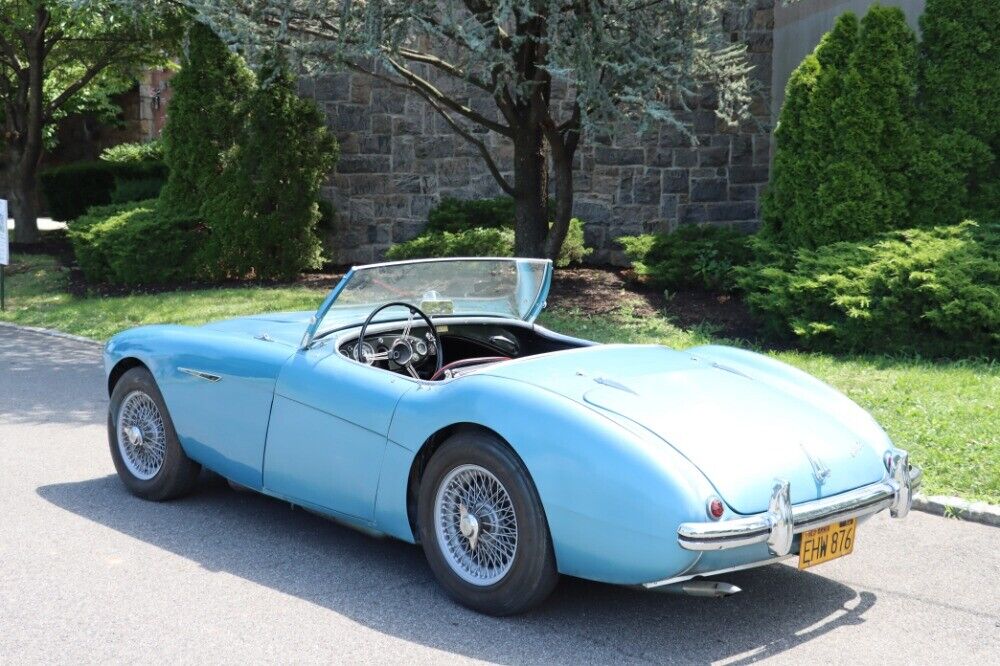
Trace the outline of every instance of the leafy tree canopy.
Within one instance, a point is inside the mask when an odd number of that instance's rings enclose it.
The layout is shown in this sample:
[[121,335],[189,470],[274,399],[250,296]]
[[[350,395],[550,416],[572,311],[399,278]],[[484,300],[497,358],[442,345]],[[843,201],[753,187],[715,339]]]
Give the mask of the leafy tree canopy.
[[[601,127],[612,131],[623,117],[665,123],[688,131],[688,102],[703,98],[705,84],[717,93],[717,114],[733,121],[747,113],[751,98],[744,44],[734,43],[722,25],[723,14],[737,5],[729,0],[605,0],[469,0],[449,2],[434,0],[253,0],[179,0],[252,59],[277,44],[285,49],[293,63],[307,72],[317,73],[345,67],[369,74],[420,97],[444,117],[454,131],[477,148],[501,190],[515,198],[517,253],[556,257],[572,216],[572,161],[582,132]],[[483,131],[499,134],[514,145],[513,173],[493,160]],[[555,221],[549,231],[547,206],[550,159],[557,203]]]
[[177,15],[175,10],[165,5],[153,11],[132,12],[122,9],[112,0],[0,0],[0,183],[10,192],[20,240],[31,241],[37,237],[34,208],[36,171],[46,144],[52,145],[54,123],[69,114],[89,110],[111,115],[116,111],[107,97],[129,87],[142,67],[164,63]]

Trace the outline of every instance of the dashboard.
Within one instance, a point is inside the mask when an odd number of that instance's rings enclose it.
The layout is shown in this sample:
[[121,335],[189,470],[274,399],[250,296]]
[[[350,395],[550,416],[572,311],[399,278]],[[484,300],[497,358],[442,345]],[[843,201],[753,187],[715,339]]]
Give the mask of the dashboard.
[[[406,337],[402,335],[402,327],[368,334],[359,351],[357,335],[339,340],[338,352],[353,360],[391,371],[410,375],[418,379],[452,378],[471,371],[485,363],[492,363],[579,346],[580,341],[572,340],[546,332],[542,333],[530,325],[506,325],[489,323],[437,324],[441,350],[436,346],[433,333],[426,327],[414,326]],[[443,356],[440,361],[442,372],[437,372],[439,353]]]
[[[367,334],[363,344],[356,337],[342,342],[338,349],[341,354],[356,361],[394,371],[408,373],[422,379],[426,379],[433,375],[437,365],[438,348],[433,335],[426,327],[414,327],[407,336],[402,335],[402,329]],[[441,364],[480,357],[498,357],[511,358],[519,355],[521,346],[516,336],[504,327],[488,325],[472,325],[454,326],[440,325],[438,330],[447,358],[443,358]]]
[[435,368],[435,360],[439,352],[433,335],[429,330],[419,331],[413,329],[409,335],[390,332],[368,335],[362,343],[356,339],[342,344],[339,350],[341,354],[364,364],[386,368],[391,371],[405,372],[418,379],[427,379],[421,373],[426,369],[433,374]]

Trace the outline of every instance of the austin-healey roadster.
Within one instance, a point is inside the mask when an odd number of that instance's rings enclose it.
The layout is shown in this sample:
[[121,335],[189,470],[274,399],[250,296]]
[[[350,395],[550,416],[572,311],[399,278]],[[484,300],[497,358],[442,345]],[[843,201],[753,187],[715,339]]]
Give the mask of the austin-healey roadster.
[[739,588],[705,577],[796,557],[803,569],[853,552],[858,524],[881,510],[905,517],[921,474],[869,414],[827,384],[767,356],[720,345],[677,350],[658,345],[601,344],[560,334],[533,323],[545,305],[553,267],[545,260],[471,258],[374,264],[351,269],[314,312],[256,315],[194,327],[167,325],[139,327],[114,336],[105,348],[110,450],[120,478],[131,492],[150,501],[177,498],[191,490],[202,467],[237,484],[358,527],[421,545],[437,581],[460,603],[489,614],[515,614],[545,600],[561,574],[610,583],[710,595],[733,593]]

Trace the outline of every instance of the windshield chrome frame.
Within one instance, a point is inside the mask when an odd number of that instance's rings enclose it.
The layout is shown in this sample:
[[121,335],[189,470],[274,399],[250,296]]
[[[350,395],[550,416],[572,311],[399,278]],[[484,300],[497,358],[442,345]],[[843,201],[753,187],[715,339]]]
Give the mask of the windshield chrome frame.
[[[324,300],[316,312],[310,319],[299,346],[300,351],[308,350],[315,339],[320,325],[340,295],[357,271],[394,265],[402,265],[465,261],[497,261],[516,263],[520,260],[531,258],[511,257],[442,257],[390,262],[382,262],[351,267]],[[496,314],[484,314],[457,313],[448,316],[483,316],[514,320],[532,324],[546,305],[546,301],[536,297],[536,301],[525,318],[506,317]],[[546,265],[539,292],[547,294],[551,285],[553,270],[552,260],[544,260]]]
[[338,296],[346,286],[356,269],[353,266],[341,279],[324,300],[316,312],[310,319],[299,346],[300,351],[307,350],[311,345],[315,337],[320,324],[327,314]]

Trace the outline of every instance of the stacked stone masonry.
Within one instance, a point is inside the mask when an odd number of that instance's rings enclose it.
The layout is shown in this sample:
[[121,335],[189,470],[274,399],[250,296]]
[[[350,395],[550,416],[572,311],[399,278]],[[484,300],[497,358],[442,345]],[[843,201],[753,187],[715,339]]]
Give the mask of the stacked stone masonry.
[[[756,5],[726,18],[725,26],[733,41],[746,41],[758,91],[751,118],[734,129],[717,119],[709,94],[684,117],[696,140],[671,127],[650,128],[641,134],[624,126],[611,137],[590,137],[578,150],[575,177],[575,215],[585,221],[586,243],[596,251],[589,259],[596,263],[625,263],[616,237],[705,223],[755,228],[759,222],[759,199],[768,178],[770,154],[770,113],[773,0],[759,0]],[[417,97],[362,74],[345,72],[300,81],[301,94],[315,99],[341,143],[341,158],[321,193],[337,210],[333,228],[325,230],[338,263],[361,263],[379,260],[391,244],[412,238],[424,228],[429,210],[443,197],[476,198],[500,195],[500,190],[474,147],[454,133],[437,113]],[[483,135],[502,170],[510,167],[512,147],[493,133]],[[493,101],[461,92],[475,109],[494,115]],[[438,79],[438,86],[452,83]]]

